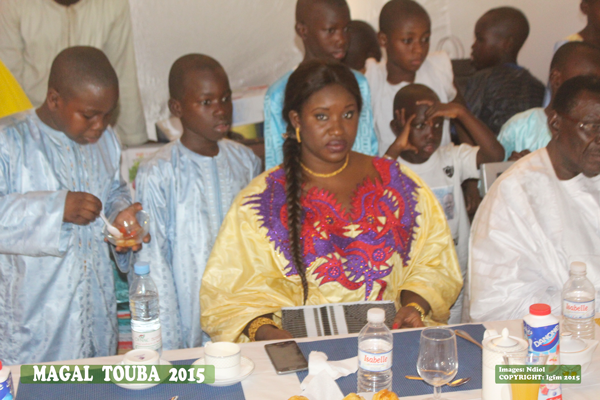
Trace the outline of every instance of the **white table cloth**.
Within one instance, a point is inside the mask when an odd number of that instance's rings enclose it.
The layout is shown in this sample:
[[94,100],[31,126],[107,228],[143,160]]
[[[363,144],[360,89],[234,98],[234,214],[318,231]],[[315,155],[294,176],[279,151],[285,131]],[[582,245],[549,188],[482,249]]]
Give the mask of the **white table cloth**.
[[[251,359],[255,364],[255,369],[252,374],[242,382],[243,389],[246,400],[285,400],[292,396],[301,393],[300,382],[296,374],[277,375],[264,349],[264,345],[271,342],[255,342],[241,345],[242,355]],[[600,345],[595,351],[592,362],[582,379],[582,383],[578,385],[563,385],[563,399],[568,400],[595,400],[600,398]],[[66,365],[113,365],[119,363],[123,356],[116,356],[53,362],[43,364]],[[203,348],[164,351],[162,358],[169,361],[188,359],[198,359],[204,355]],[[522,320],[514,320],[510,321],[503,321],[487,322],[483,325],[488,329],[494,329],[499,332],[506,326],[509,330],[511,335],[522,337]],[[476,400],[481,399],[481,390],[442,393],[447,400]],[[17,390],[20,376],[20,366],[10,366],[13,376],[15,391]],[[346,335],[334,337],[298,339],[297,342],[321,340],[327,340],[332,338],[351,337],[357,335]],[[404,399],[424,399],[431,398],[431,395],[404,397]],[[596,339],[600,338],[600,327],[596,326]]]

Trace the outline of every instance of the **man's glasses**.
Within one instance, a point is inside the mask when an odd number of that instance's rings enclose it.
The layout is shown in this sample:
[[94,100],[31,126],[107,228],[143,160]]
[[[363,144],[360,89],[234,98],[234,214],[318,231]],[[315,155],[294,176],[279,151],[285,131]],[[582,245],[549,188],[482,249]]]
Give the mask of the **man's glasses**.
[[596,135],[600,134],[600,121],[596,122],[586,122],[578,120],[566,114],[558,112],[558,115],[576,124],[579,129],[583,132],[588,135]]

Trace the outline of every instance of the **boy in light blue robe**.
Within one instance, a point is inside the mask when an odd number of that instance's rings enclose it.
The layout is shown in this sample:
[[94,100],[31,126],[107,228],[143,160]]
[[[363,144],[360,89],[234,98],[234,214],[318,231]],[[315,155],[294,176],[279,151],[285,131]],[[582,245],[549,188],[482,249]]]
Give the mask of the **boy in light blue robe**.
[[[118,100],[118,79],[110,63],[102,51],[89,47],[73,47],[60,52],[53,63],[46,102],[38,109],[23,112],[0,120],[0,359],[8,365],[114,355],[117,347],[117,325],[113,275],[109,254],[109,245],[104,241],[102,220],[96,218],[102,210],[120,226],[126,216],[134,215],[141,205],[132,205],[125,182],[120,178],[119,165],[121,150],[116,134],[108,125]],[[120,265],[127,269],[128,255],[116,255]],[[118,247],[119,252],[129,249]]]
[[[345,56],[349,45],[347,29],[350,19],[350,10],[345,0],[298,0],[296,8],[296,31],[302,40],[305,50],[304,62],[314,59],[342,60]],[[265,97],[264,106],[265,119],[264,124],[265,156],[266,170],[276,166],[283,162],[282,146],[284,141],[283,135],[288,131],[282,115],[285,90],[289,77],[293,71],[289,71],[269,87]],[[371,95],[367,80],[362,73],[352,70],[358,82],[363,102],[356,139],[352,150],[373,156],[378,154],[378,145],[371,106]]]
[[184,131],[180,139],[161,148],[152,158],[141,165],[136,178],[136,197],[152,215],[150,231],[153,241],[138,254],[138,259],[151,262],[151,275],[158,288],[163,349],[200,347],[204,341],[200,323],[199,291],[205,266],[224,217],[238,192],[261,172],[261,162],[248,147],[224,138],[229,130],[232,120],[231,91],[226,73],[216,60],[200,54],[191,54],[179,58],[172,67],[169,78],[170,95],[169,106],[172,113],[181,119]]

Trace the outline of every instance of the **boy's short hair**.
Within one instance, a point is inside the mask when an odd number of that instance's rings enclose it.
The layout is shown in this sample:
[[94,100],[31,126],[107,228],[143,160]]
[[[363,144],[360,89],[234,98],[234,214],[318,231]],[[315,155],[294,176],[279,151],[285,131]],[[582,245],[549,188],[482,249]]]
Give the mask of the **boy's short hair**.
[[389,35],[401,23],[407,18],[412,17],[421,17],[431,21],[427,12],[418,2],[411,0],[391,0],[385,4],[380,13],[379,24],[379,28],[382,33]]
[[353,20],[348,24],[349,42],[349,47],[345,58],[343,62],[350,67],[357,70],[364,69],[366,58],[375,58],[378,62],[381,61],[382,54],[378,39],[377,34],[371,25],[366,22],[359,20]]
[[191,71],[216,70],[220,70],[224,72],[224,70],[220,63],[213,58],[209,56],[201,54],[188,54],[181,57],[174,62],[170,70],[168,82],[170,97],[174,99],[181,100],[185,93],[185,77],[187,73]]
[[92,84],[102,87],[114,87],[118,89],[118,78],[116,73],[106,55],[99,49],[89,46],[74,46],[61,51],[55,58],[51,66],[48,84],[48,87],[56,90],[63,96],[70,96],[76,94],[78,90],[87,85]]
[[562,45],[555,53],[551,61],[550,70],[555,70],[562,71],[569,62],[578,62],[577,54],[585,57],[594,58],[598,61],[600,67],[600,49],[586,42],[569,42]]
[[432,99],[439,101],[439,97],[432,89],[425,85],[419,84],[409,84],[400,89],[396,94],[394,98],[393,108],[394,112],[403,108],[406,108],[407,103],[419,101],[419,100]]
[[507,37],[511,35],[515,38],[514,47],[513,51],[517,53],[522,47],[528,37],[530,30],[529,23],[524,13],[517,8],[504,6],[492,9],[483,14],[494,17],[493,27],[501,29],[500,30],[499,34]]
[[346,0],[297,0],[295,14],[296,22],[305,23],[309,18],[311,14],[311,10],[313,5],[318,4],[324,4],[337,7],[348,7]]

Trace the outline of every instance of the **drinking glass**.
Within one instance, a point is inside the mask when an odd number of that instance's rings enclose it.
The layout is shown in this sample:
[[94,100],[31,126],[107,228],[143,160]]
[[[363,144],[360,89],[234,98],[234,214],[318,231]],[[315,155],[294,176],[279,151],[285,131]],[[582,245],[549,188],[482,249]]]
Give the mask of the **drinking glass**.
[[431,327],[423,330],[421,334],[420,341],[419,355],[417,363],[417,369],[419,374],[423,380],[434,387],[433,399],[437,400],[441,399],[441,386],[447,384],[456,376],[458,369],[458,361],[456,339],[454,331],[450,329]]
[[[530,365],[541,366],[545,365],[548,357],[548,354],[537,354],[531,353],[527,354],[519,353],[514,354],[505,354],[503,357],[504,365]],[[511,396],[512,400],[537,400],[540,387],[540,383],[511,383]]]

